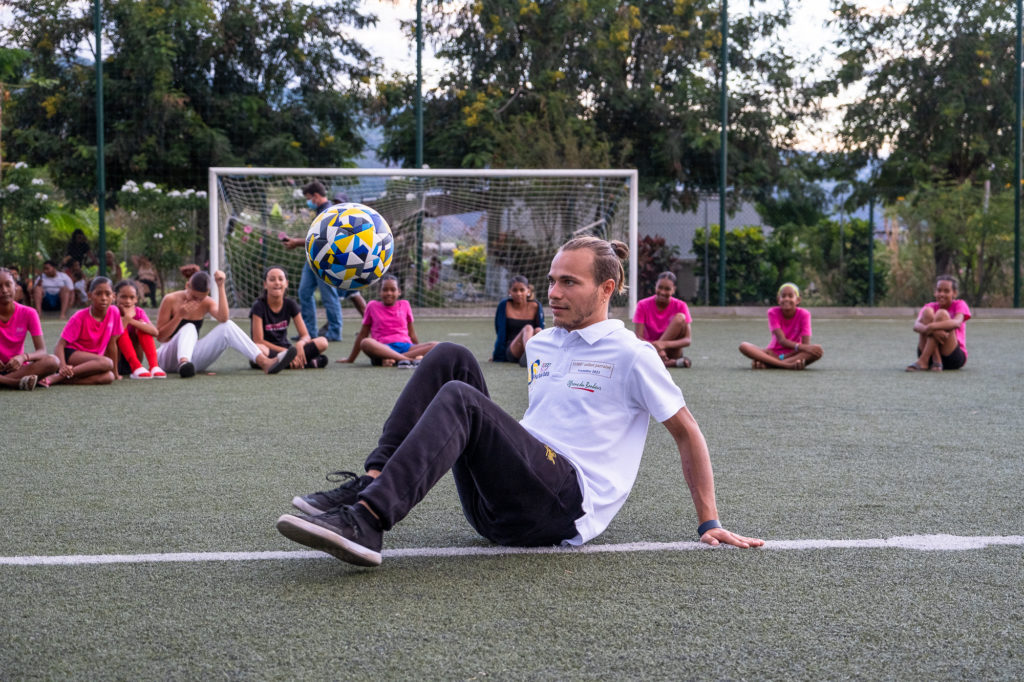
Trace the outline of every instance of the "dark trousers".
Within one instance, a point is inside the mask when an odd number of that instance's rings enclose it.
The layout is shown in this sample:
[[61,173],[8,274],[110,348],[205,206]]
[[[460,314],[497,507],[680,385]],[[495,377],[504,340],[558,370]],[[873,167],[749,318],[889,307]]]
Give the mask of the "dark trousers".
[[490,399],[479,364],[465,347],[443,342],[426,355],[404,388],[385,423],[377,448],[367,457],[365,468],[381,470],[381,475],[358,496],[378,514],[385,531],[402,519],[450,469],[453,473],[463,510],[469,522],[483,537],[502,545],[533,546],[557,544],[576,535],[574,521],[582,515],[582,495],[575,471],[569,463],[523,429],[519,423]]

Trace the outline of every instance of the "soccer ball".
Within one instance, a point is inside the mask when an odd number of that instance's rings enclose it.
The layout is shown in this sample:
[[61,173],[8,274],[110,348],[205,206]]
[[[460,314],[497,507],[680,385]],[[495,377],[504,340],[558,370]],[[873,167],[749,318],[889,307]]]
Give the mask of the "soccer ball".
[[371,284],[380,278],[390,267],[394,253],[394,239],[387,221],[374,209],[358,203],[343,203],[329,207],[314,219],[307,233],[305,244],[305,253],[309,264],[315,274],[328,284],[343,290],[358,290]]

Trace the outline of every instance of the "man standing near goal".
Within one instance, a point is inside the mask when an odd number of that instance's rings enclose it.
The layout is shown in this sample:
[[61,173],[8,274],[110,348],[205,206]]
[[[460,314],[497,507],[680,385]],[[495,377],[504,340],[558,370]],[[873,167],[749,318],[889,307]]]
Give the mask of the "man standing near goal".
[[[348,296],[343,296],[338,290],[316,276],[306,259],[303,259],[303,268],[300,279],[298,294],[302,319],[311,334],[315,330],[319,330],[317,335],[326,337],[328,341],[341,341],[343,324],[341,308],[341,298],[350,296],[361,315],[365,307],[365,302],[357,291]],[[314,215],[318,215],[332,205],[327,198],[327,190],[321,182],[313,181],[301,188],[308,207],[314,211]],[[318,327],[315,294],[319,288],[327,320],[326,327]],[[290,237],[285,239],[284,246],[289,250],[304,246],[305,237]]]
[[720,526],[716,505],[712,469],[705,439],[657,352],[608,315],[610,296],[623,290],[625,244],[581,236],[565,244],[554,257],[548,274],[549,300],[555,327],[538,332],[527,344],[529,405],[523,419],[518,422],[490,400],[480,367],[468,350],[453,344],[440,344],[426,356],[396,401],[377,446],[365,461],[366,474],[329,491],[293,498],[293,504],[310,516],[281,515],[276,528],[289,539],[357,565],[380,565],[383,533],[403,518],[450,468],[453,474],[466,518],[481,535],[499,544],[519,546],[580,545],[603,532],[626,500],[637,474],[651,415],[664,424],[675,440],[698,519],[697,536],[708,545],[762,546],[764,541],[737,535]]

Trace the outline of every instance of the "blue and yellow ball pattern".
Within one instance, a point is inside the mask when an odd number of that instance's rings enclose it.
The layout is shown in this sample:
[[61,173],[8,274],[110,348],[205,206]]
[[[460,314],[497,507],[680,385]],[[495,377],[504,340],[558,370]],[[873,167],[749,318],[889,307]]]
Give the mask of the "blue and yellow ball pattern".
[[332,206],[321,213],[314,219],[308,231],[305,243],[305,253],[309,264],[317,276],[330,285],[345,290],[356,290],[366,287],[380,278],[390,267],[394,253],[394,239],[388,222],[374,209],[358,203],[344,203]]

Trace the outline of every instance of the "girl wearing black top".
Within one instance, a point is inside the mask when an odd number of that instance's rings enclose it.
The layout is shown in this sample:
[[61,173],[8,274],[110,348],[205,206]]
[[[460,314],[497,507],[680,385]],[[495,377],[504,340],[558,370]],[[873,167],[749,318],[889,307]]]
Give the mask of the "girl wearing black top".
[[294,322],[299,336],[296,346],[296,353],[290,364],[292,369],[325,367],[329,359],[323,354],[328,345],[327,338],[320,336],[311,339],[302,317],[299,305],[294,299],[284,296],[289,284],[283,266],[269,266],[264,273],[264,288],[262,294],[254,303],[250,311],[252,339],[261,350],[271,358],[291,347],[287,334],[290,322]]

